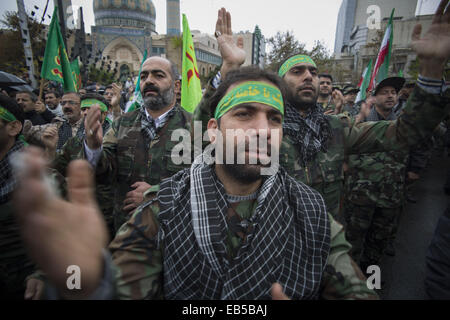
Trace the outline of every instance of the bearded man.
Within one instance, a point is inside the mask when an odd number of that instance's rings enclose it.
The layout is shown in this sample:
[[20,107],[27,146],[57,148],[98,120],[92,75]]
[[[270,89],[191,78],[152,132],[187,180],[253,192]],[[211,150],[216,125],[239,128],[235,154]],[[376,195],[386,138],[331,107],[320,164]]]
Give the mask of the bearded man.
[[170,138],[173,131],[181,128],[190,129],[190,122],[189,115],[183,111],[176,101],[175,89],[179,87],[178,73],[174,64],[166,59],[158,57],[151,57],[144,62],[141,74],[140,89],[145,102],[141,108],[123,115],[114,121],[110,129],[103,138],[103,132],[101,128],[101,112],[98,106],[94,106],[89,110],[85,120],[86,136],[82,153],[82,158],[86,158],[96,170],[97,183],[101,183],[104,178],[113,177],[115,194],[114,213],[114,222],[116,229],[124,223],[129,212],[135,209],[144,199],[143,195],[151,186],[159,184],[162,179],[170,177],[185,167],[173,163],[171,159],[171,151],[177,142],[172,142]]

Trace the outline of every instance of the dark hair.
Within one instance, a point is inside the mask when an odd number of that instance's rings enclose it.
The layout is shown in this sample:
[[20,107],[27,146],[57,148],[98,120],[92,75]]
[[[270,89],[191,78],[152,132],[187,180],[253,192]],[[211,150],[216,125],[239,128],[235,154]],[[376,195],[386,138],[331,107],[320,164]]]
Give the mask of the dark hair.
[[113,88],[112,84],[108,85],[107,85],[104,90],[106,91],[108,89],[113,89]]
[[[14,99],[2,94],[0,94],[0,106],[4,107],[7,110],[14,115],[17,120],[21,122],[22,126],[23,126],[25,119],[24,111],[23,110]],[[15,137],[17,138],[20,134],[20,133]]]
[[16,92],[16,97],[18,93],[19,94],[27,94],[33,102],[36,102],[38,99],[37,95],[32,92],[24,90],[22,91],[20,91]]
[[326,73],[322,73],[317,76],[320,78],[325,77],[323,78],[328,78],[332,81],[330,82],[333,82],[333,79],[331,75]]
[[77,92],[64,92],[64,94],[62,96],[70,94],[74,94],[80,98],[81,101],[81,95]]
[[59,91],[57,90],[47,90],[49,91],[45,92],[44,99],[45,97],[45,95],[50,94],[55,94],[53,95],[57,98],[61,98],[61,95]]
[[284,83],[280,77],[276,74],[270,71],[263,70],[257,67],[253,66],[248,66],[250,67],[245,67],[235,70],[229,72],[222,81],[213,96],[209,99],[209,103],[211,115],[211,117],[214,115],[216,107],[220,101],[225,95],[231,85],[237,82],[240,82],[254,80],[266,80],[272,83],[279,88],[282,94],[284,101],[287,101],[286,96],[286,89]]
[[87,93],[81,96],[81,101],[88,99],[93,99],[98,100],[103,103],[110,109],[110,105],[104,97],[104,96],[101,95],[97,93]]

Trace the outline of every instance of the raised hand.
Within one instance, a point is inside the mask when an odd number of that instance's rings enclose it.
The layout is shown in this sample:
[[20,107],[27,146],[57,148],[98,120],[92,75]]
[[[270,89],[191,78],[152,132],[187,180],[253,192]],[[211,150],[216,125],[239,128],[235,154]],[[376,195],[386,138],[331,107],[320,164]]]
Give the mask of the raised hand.
[[225,75],[230,70],[238,68],[245,62],[246,54],[243,48],[243,38],[239,36],[236,44],[233,37],[231,22],[231,14],[227,12],[225,8],[221,8],[218,12],[218,18],[216,24],[216,35],[219,46],[219,48],[223,61],[221,72],[222,79]]
[[[63,297],[76,299],[88,297],[98,286],[101,278],[103,265],[102,250],[107,244],[107,232],[105,223],[95,201],[93,176],[89,164],[85,161],[80,160],[72,162],[68,169],[68,194],[70,202],[63,200],[51,192],[44,177],[46,164],[41,150],[37,148],[31,147],[26,149],[16,163],[20,163],[20,167],[25,169],[19,171],[19,184],[14,196],[14,204],[21,229],[22,237],[30,255],[50,280],[52,284],[56,286]],[[71,264],[79,267],[81,271],[81,290],[70,290],[67,285],[68,276],[67,269]]]
[[342,110],[344,103],[344,97],[340,90],[334,90],[332,93],[332,99],[333,103],[335,106],[334,114],[339,114],[343,111]]
[[101,147],[103,139],[103,132],[101,122],[101,113],[99,105],[94,105],[89,108],[88,112],[84,121],[86,137],[86,142],[89,148],[93,150],[97,150]]
[[435,14],[431,25],[427,32],[421,37],[422,27],[419,23],[414,27],[411,46],[418,56],[420,63],[420,74],[423,76],[435,79],[440,79],[442,78],[446,62],[450,57],[450,7],[445,10],[450,0],[441,0],[440,4]]
[[46,107],[44,103],[40,100],[37,100],[35,103],[35,111],[38,113],[42,113],[46,111]]

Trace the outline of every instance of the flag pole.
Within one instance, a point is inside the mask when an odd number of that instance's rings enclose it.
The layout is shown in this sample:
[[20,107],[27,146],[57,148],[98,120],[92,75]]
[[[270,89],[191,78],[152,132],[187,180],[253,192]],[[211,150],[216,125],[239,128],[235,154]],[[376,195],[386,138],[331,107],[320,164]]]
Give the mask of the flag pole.
[[44,87],[44,78],[41,78],[40,83],[39,96],[39,100],[41,100],[42,102],[42,98]]

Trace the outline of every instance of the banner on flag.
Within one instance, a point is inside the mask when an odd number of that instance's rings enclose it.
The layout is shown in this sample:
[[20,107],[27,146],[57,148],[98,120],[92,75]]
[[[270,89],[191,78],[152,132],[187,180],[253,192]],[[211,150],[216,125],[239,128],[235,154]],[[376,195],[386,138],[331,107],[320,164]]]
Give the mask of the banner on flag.
[[198,72],[195,51],[191,33],[189,28],[188,21],[185,14],[183,14],[183,47],[182,70],[182,80],[181,101],[181,105],[187,112],[193,113],[202,97],[202,93],[200,77]]
[[65,92],[77,92],[77,87],[76,81],[72,75],[71,65],[69,61],[59,25],[57,6],[55,6],[49,29],[43,62],[41,72],[41,77],[45,79],[62,83]]

